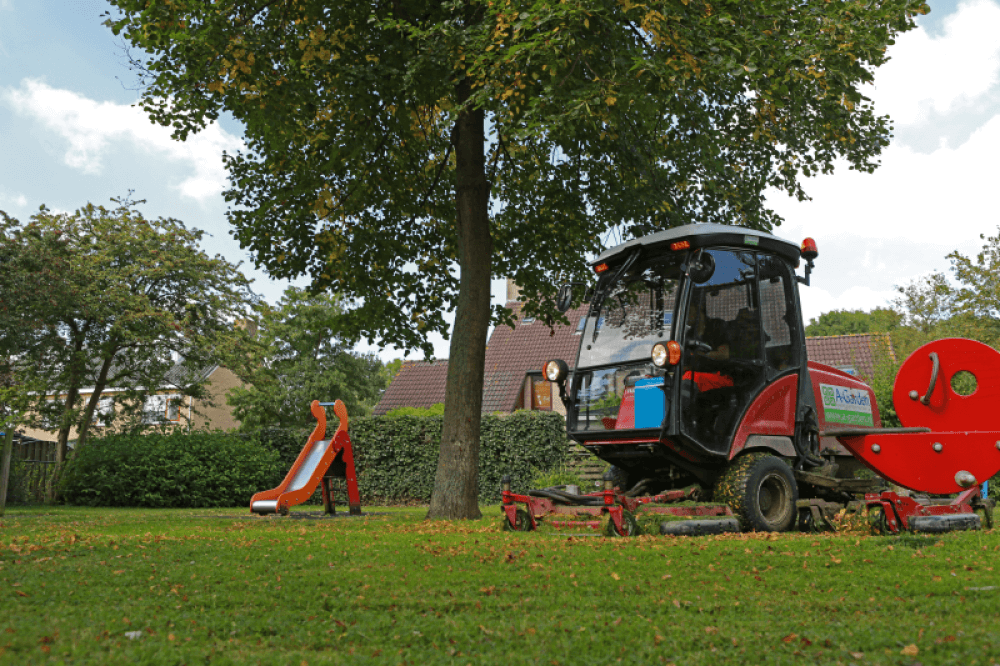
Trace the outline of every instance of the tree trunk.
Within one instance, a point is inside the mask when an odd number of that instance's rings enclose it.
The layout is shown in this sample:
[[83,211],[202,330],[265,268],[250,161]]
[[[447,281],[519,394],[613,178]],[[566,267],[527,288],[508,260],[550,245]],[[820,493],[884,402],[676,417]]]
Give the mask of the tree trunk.
[[54,504],[58,499],[58,481],[61,476],[68,449],[68,440],[72,425],[67,418],[67,414],[74,409],[79,396],[79,390],[85,373],[86,361],[81,357],[84,345],[84,337],[74,330],[73,341],[74,350],[69,361],[70,365],[69,386],[63,410],[63,414],[57,436],[55,463],[53,471],[47,480],[44,500],[45,504]]
[[[478,506],[478,470],[482,398],[486,344],[490,315],[490,290],[492,245],[489,222],[489,187],[485,171],[485,112],[477,109],[466,109],[458,116],[454,135],[456,155],[456,196],[460,282],[455,323],[451,340],[446,389],[444,420],[439,458],[428,516],[433,519],[477,519],[482,516]],[[458,102],[465,103],[470,93],[470,83],[464,79],[458,86]]]
[[77,443],[77,447],[84,445],[88,435],[90,426],[93,421],[94,414],[99,404],[103,391],[106,386],[107,379],[116,351],[104,359],[96,380],[93,391],[89,399],[84,412],[83,418],[79,425]]
[[49,476],[46,485],[44,500],[45,504],[54,504],[58,499],[58,480],[61,475],[68,449],[68,438],[73,424],[66,422],[66,413],[74,409],[79,396],[79,381],[74,377],[63,408],[63,418],[57,436],[55,456],[55,463],[53,471]]

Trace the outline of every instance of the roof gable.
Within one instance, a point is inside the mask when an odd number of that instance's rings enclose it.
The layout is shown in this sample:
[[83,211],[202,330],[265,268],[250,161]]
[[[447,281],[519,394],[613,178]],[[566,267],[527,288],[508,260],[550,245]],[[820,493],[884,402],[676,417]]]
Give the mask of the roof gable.
[[540,321],[525,321],[521,315],[522,303],[517,301],[507,302],[506,307],[512,310],[516,322],[514,328],[502,325],[496,327],[489,340],[486,352],[483,403],[483,412],[513,411],[525,375],[529,372],[540,373],[545,362],[554,359],[564,359],[570,368],[574,367],[580,342],[579,323],[586,314],[590,305],[584,304],[565,313],[570,325],[557,325],[551,329]]

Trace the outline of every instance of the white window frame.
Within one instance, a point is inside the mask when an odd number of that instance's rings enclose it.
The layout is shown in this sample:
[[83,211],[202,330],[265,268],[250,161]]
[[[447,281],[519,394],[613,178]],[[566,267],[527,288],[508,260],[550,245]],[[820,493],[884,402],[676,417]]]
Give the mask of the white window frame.
[[178,394],[156,394],[147,396],[143,409],[142,423],[152,425],[168,423],[176,423],[180,421],[180,411],[182,396]]

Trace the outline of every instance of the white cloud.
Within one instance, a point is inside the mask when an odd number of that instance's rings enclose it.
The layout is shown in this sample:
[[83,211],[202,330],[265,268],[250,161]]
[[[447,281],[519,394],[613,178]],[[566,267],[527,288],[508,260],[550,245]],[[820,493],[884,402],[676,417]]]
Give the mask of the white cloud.
[[1000,31],[1000,4],[990,0],[970,0],[960,4],[956,12],[944,20],[943,34],[936,38],[920,27],[903,34],[889,50],[891,60],[876,72],[874,91],[868,91],[875,103],[877,113],[889,115],[898,124],[913,124],[925,119],[930,109],[943,114],[974,103],[1000,81],[1000,41],[995,37]]
[[21,208],[25,207],[28,202],[26,197],[22,194],[11,194],[0,188],[0,205],[12,205]]
[[10,88],[0,90],[0,99],[18,113],[33,118],[46,129],[67,142],[63,160],[65,164],[86,174],[97,175],[101,173],[105,156],[113,148],[128,146],[189,169],[192,174],[172,186],[184,196],[203,201],[220,193],[226,184],[226,174],[221,158],[222,151],[234,152],[243,148],[242,141],[214,124],[183,142],[171,140],[169,129],[151,123],[145,113],[137,106],[95,101],[72,91],[53,88],[39,80],[24,79],[18,89]]

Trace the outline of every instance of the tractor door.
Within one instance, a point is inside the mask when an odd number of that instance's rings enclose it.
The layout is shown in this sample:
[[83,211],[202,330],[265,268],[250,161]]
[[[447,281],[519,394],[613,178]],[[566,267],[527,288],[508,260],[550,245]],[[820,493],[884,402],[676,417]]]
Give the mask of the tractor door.
[[[680,432],[709,451],[720,454],[728,453],[734,430],[741,414],[766,383],[765,338],[757,276],[758,258],[756,253],[738,250],[712,249],[700,251],[712,256],[708,263],[715,264],[710,276],[699,282],[695,274],[691,274],[685,318],[680,397]],[[704,258],[693,257],[693,262],[705,263]]]

